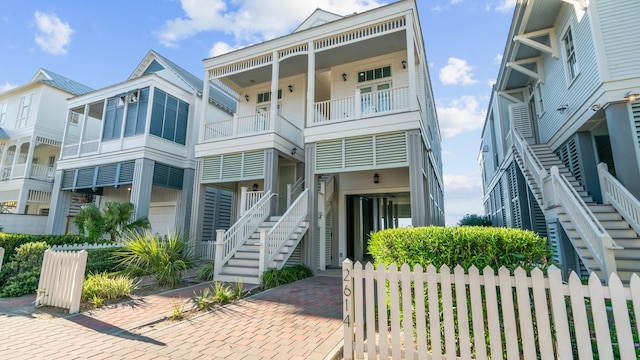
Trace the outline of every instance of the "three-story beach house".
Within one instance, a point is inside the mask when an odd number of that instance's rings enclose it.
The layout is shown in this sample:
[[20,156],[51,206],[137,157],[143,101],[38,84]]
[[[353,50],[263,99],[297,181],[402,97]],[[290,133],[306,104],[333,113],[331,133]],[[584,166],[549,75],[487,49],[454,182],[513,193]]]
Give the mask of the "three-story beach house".
[[415,1],[400,1],[375,9],[343,17],[318,9],[289,35],[204,60],[205,81],[237,101],[237,111],[226,119],[215,119],[207,108],[201,113],[196,155],[196,181],[192,229],[199,229],[205,187],[214,187],[234,192],[234,226],[211,237],[200,236],[194,239],[203,254],[215,254],[216,278],[232,280],[242,276],[244,282],[256,282],[263,270],[301,262],[316,270],[339,265],[346,257],[359,261],[367,256],[367,244],[370,231],[403,226],[443,225],[444,221],[441,140],[419,20]]
[[640,43],[632,34],[640,16],[640,8],[635,1],[601,0],[518,0],[502,62],[485,121],[479,158],[483,180],[485,212],[491,216],[495,225],[532,229],[549,239],[554,251],[554,260],[568,270],[575,270],[584,275],[594,271],[605,277],[614,272],[627,281],[640,267],[640,202],[640,123]]
[[[235,102],[216,90],[206,91],[206,98],[202,96],[203,81],[154,51],[150,50],[126,81],[70,99],[66,119],[61,127],[64,131],[62,150],[55,174],[54,191],[47,229],[52,233],[64,233],[73,229],[72,218],[84,204],[94,203],[99,207],[106,201],[130,202],[135,205],[135,218],[148,217],[154,233],[189,232],[194,174],[194,148],[199,114],[204,106],[211,119],[225,119],[235,111]],[[217,198],[231,198],[231,193],[205,191],[207,201],[213,201]],[[208,213],[207,219],[215,219],[216,215]],[[209,222],[210,228],[218,225]]]
[[[0,170],[0,211],[6,213],[40,215],[48,215],[52,192],[55,167],[58,160],[62,141],[67,98],[87,93],[93,89],[68,78],[45,69],[39,69],[29,83],[9,90],[0,94],[0,147],[1,151]],[[31,223],[31,229],[21,229],[33,233],[43,233],[45,229],[43,220],[42,225]],[[9,229],[18,229],[9,225]]]

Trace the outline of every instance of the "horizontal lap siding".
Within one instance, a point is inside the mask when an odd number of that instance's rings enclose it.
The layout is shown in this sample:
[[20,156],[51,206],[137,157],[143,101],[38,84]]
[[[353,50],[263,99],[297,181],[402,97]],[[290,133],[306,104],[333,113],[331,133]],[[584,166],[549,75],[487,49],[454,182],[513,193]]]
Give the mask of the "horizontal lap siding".
[[600,22],[601,35],[604,42],[604,50],[611,80],[625,79],[640,76],[640,43],[633,34],[634,30],[637,26],[640,18],[640,4],[636,1],[602,0],[591,4],[597,6]]
[[[579,104],[582,99],[587,99],[599,85],[601,81],[599,74],[597,61],[595,54],[594,38],[591,31],[591,21],[587,13],[579,22],[577,20],[572,6],[565,6],[557,26],[557,37],[560,57],[556,59],[544,54],[543,65],[546,83],[541,84],[545,109],[544,114],[538,114],[538,126],[540,141],[546,143],[563,128],[570,126],[569,120],[576,112],[581,111]],[[562,40],[567,22],[571,22],[579,73],[569,86],[567,80],[562,44]],[[569,104],[568,110],[563,113],[555,110],[564,104]]]

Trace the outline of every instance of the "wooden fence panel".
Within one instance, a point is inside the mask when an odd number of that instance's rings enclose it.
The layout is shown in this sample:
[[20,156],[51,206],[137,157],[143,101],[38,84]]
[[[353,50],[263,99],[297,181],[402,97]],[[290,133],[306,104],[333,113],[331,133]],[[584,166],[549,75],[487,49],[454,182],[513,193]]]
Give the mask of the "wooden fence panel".
[[[425,299],[424,282],[424,274],[420,265],[416,265],[414,268],[414,282],[415,286],[414,289],[416,296],[415,306],[416,322],[416,330],[417,334],[427,334],[426,325]],[[420,336],[417,340],[417,353],[419,358],[426,358],[427,350],[427,336]]]
[[458,329],[459,347],[460,357],[464,359],[471,359],[471,344],[469,326],[469,314],[467,306],[467,300],[468,298],[466,290],[464,269],[459,265],[454,268],[454,275],[455,289],[457,313]]
[[[611,305],[613,309],[617,339],[621,359],[637,359],[635,352],[634,343],[631,330],[629,315],[624,288],[620,279],[612,274],[609,279],[609,288],[611,299]],[[640,310],[636,308],[636,312]]]
[[590,276],[588,283],[591,295],[591,310],[594,326],[594,330],[595,334],[598,339],[598,351],[599,359],[613,359],[613,355],[609,333],[609,326],[605,304],[605,299],[601,283],[597,276]]
[[[386,289],[387,273],[385,267],[379,266],[376,272],[377,280],[378,315],[378,323],[379,321],[378,331],[380,339],[388,339],[388,325],[386,294]],[[388,341],[379,341],[379,351],[381,358],[389,358]]]
[[0,247],[0,271],[2,268],[3,260],[4,256],[4,252],[5,252],[4,248]]
[[[365,290],[366,324],[373,324],[374,326],[366,326],[367,347],[367,351],[369,359],[375,359],[376,353],[376,323],[375,304],[381,302],[379,297],[375,302],[374,287],[374,282],[375,278],[374,267],[369,261],[365,268]],[[383,282],[382,289],[387,289]],[[382,302],[386,303],[386,299]]]
[[469,270],[469,287],[471,303],[472,323],[474,335],[474,349],[477,360],[487,360],[486,354],[485,329],[483,310],[483,303],[480,285],[481,281],[478,269],[473,265]]
[[82,287],[87,259],[87,252],[83,250],[81,251],[54,251],[49,249],[45,251],[38,288],[38,295],[36,299],[35,305],[40,306],[45,305],[57,307],[68,308],[70,313],[77,313],[79,310]]
[[555,359],[554,353],[554,349],[550,324],[547,291],[546,293],[544,274],[540,269],[534,269],[531,274],[535,312],[536,323],[540,357],[544,360],[551,360]]
[[411,310],[407,315],[407,309],[412,309],[412,302],[424,302],[424,297],[414,297],[412,294],[412,275],[408,264],[404,263],[401,268],[401,287],[402,301],[403,317],[404,347],[405,353],[402,358],[414,359],[413,322],[413,314]]
[[485,292],[487,312],[487,318],[490,341],[490,346],[492,357],[492,359],[503,360],[502,348],[501,329],[499,314],[496,286],[496,277],[493,269],[487,266],[483,270],[483,276]]
[[355,329],[355,349],[357,358],[363,358],[364,354],[364,317],[363,294],[363,276],[361,263],[357,262],[354,265],[353,274],[354,278],[353,287],[355,300],[354,301],[354,312],[353,310]]
[[442,359],[442,342],[440,326],[440,314],[438,296],[438,292],[437,269],[432,265],[428,265],[427,270],[428,295],[429,303],[429,317],[431,341],[431,345],[433,357],[434,360],[438,360]]
[[[400,326],[400,303],[398,287],[398,273],[396,265],[392,264],[388,269],[389,277],[389,287],[390,309],[391,335],[391,350],[393,359],[401,359],[402,356],[401,351]],[[381,341],[385,341],[385,339],[381,339]]]

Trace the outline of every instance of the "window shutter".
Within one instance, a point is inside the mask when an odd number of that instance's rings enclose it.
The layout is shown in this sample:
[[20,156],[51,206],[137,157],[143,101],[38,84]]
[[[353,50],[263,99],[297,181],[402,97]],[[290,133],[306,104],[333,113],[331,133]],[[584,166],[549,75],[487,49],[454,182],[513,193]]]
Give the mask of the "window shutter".
[[509,118],[513,125],[520,133],[525,139],[534,137],[533,130],[530,117],[528,105],[527,103],[518,103],[509,105]]

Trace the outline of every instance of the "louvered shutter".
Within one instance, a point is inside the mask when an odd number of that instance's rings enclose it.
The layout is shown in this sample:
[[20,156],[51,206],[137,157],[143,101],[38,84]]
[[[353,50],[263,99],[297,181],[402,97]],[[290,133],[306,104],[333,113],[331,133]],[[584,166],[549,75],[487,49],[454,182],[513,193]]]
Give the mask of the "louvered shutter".
[[515,129],[517,129],[520,133],[525,139],[533,139],[534,135],[529,111],[528,104],[526,103],[519,103],[515,104],[508,105],[509,113],[509,118]]

